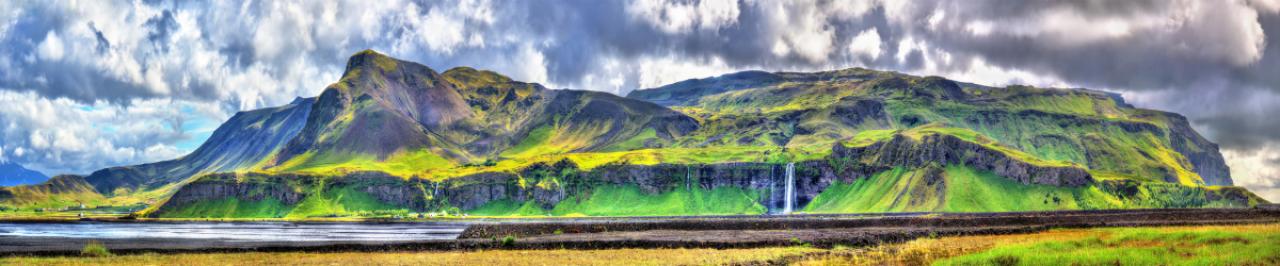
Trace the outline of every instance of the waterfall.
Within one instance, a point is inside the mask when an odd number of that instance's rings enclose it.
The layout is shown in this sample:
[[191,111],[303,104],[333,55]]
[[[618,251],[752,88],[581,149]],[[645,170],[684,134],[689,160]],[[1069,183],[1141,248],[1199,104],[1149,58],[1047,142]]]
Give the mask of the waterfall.
[[785,172],[786,177],[784,195],[784,205],[783,214],[789,214],[793,211],[795,195],[794,186],[795,183],[794,178],[794,163],[788,163]]
[[691,166],[686,166],[686,175],[685,179],[686,187],[686,191],[691,191]]

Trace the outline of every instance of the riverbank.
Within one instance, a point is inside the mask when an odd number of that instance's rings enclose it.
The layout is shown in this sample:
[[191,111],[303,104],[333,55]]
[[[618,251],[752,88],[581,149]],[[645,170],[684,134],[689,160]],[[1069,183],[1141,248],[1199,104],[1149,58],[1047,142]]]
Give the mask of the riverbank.
[[[168,254],[152,253],[95,257],[71,256],[37,257],[22,256],[0,257],[0,265],[158,265],[180,262],[185,265],[224,265],[228,264],[263,265],[928,265],[932,264],[953,265],[1013,265],[1019,262],[1050,261],[1063,264],[1152,265],[1196,264],[1265,265],[1280,263],[1280,222],[1267,224],[1157,227],[1118,227],[1075,229],[1053,229],[1035,233],[941,237],[925,237],[901,243],[889,243],[864,247],[840,245],[829,248],[818,248],[806,243],[794,243],[784,247],[722,249],[700,248],[687,249],[677,248],[575,250],[571,249],[525,250],[405,251],[365,252],[298,252],[193,253]],[[1053,249],[1062,246],[1079,247],[1066,249]]]

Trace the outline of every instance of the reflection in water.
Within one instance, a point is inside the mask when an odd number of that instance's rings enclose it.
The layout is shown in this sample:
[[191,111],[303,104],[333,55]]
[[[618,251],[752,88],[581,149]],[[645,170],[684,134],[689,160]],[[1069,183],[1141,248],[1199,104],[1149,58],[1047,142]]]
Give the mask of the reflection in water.
[[11,237],[58,237],[104,239],[122,239],[139,238],[162,239],[213,239],[250,242],[298,241],[403,241],[449,239],[455,239],[467,226],[466,224],[446,223],[304,223],[278,222],[235,222],[213,223],[122,223],[80,222],[78,223],[0,223],[0,238]]

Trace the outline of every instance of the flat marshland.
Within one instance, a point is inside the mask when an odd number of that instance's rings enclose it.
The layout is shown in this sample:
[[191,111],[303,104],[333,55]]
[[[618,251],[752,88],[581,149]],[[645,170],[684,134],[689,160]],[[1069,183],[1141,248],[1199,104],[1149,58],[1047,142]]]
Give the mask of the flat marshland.
[[902,243],[865,247],[814,248],[800,240],[788,247],[725,249],[693,248],[686,249],[498,250],[397,252],[334,252],[328,253],[282,252],[213,253],[105,255],[95,252],[81,256],[0,258],[0,265],[352,265],[709,265],[742,264],[841,265],[1156,265],[1280,265],[1280,223],[1267,224],[1155,227],[1124,227],[1081,229],[1054,229],[1036,233],[922,238]]

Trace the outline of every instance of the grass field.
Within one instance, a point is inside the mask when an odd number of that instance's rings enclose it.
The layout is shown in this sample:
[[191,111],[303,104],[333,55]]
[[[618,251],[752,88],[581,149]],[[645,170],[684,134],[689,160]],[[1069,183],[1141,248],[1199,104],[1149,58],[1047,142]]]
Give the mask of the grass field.
[[867,248],[837,248],[826,254],[812,257],[797,264],[804,265],[1273,265],[1280,264],[1280,224],[1260,224],[1255,225],[1115,228],[1083,229],[1057,229],[1039,233],[1027,234],[925,238],[904,243]]
[[906,211],[961,212],[990,212],[1091,209],[1111,209],[1128,207],[1123,202],[1091,186],[1074,188],[1043,185],[1026,185],[998,176],[991,172],[975,170],[966,166],[950,165],[943,168],[943,180],[941,184],[929,185],[924,177],[926,169],[911,170],[896,168],[877,174],[870,178],[858,179],[851,183],[836,183],[816,196],[814,200],[804,208],[803,212],[818,213],[901,212]]
[[677,190],[655,194],[645,194],[638,186],[601,186],[584,198],[572,196],[550,209],[544,209],[531,202],[497,201],[467,212],[472,215],[487,216],[646,216],[684,215],[714,215],[759,214],[767,210],[756,202],[757,194],[739,188],[723,187],[710,190],[705,189]]
[[626,249],[602,250],[507,250],[440,252],[403,252],[369,253],[348,252],[336,253],[223,253],[166,255],[150,254],[98,257],[5,258],[0,258],[0,265],[713,265],[736,264],[772,260],[790,256],[796,256],[823,251],[819,249],[799,247],[778,247],[774,248],[742,249]]

